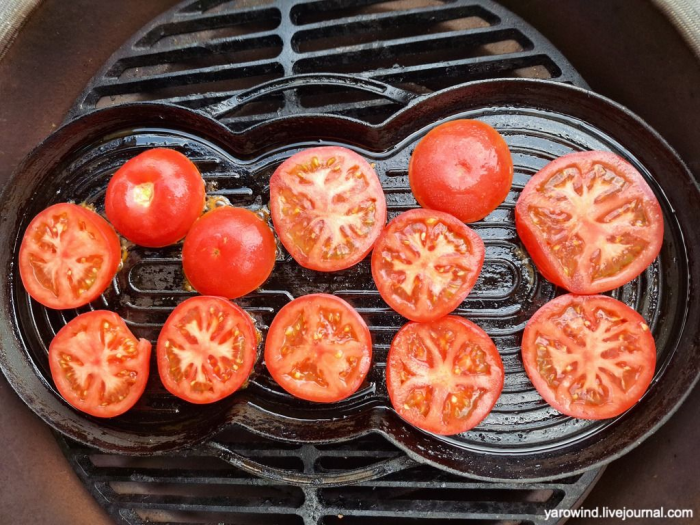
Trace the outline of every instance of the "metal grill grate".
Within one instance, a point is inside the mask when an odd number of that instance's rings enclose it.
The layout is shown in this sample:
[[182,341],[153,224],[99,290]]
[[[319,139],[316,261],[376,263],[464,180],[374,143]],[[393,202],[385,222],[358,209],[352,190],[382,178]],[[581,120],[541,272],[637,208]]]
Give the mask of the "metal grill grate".
[[[477,79],[513,77],[544,78],[582,85],[586,84],[553,46],[515,16],[490,1],[408,0],[350,0],[254,1],[199,0],[184,2],[148,25],[121,48],[91,82],[70,115],[131,101],[165,101],[196,109],[215,103],[268,80],[313,72],[337,72],[377,80],[419,95]],[[557,482],[521,485],[476,482],[416,463],[377,435],[329,446],[294,446],[262,439],[237,429],[217,436],[218,443],[289,478],[301,475],[312,485],[297,487],[278,480],[264,480],[230,464],[211,446],[181,453],[145,458],[105,455],[59,437],[65,454],[94,497],[119,523],[329,524],[414,523],[545,524],[545,509],[571,507],[579,503],[601,474],[600,470]],[[382,122],[402,106],[395,100],[347,87],[306,85],[256,98],[221,120],[234,131],[277,117],[305,112],[342,114],[372,123]],[[334,487],[345,474],[368,480],[350,487]],[[246,194],[225,195],[241,205],[251,205]]]

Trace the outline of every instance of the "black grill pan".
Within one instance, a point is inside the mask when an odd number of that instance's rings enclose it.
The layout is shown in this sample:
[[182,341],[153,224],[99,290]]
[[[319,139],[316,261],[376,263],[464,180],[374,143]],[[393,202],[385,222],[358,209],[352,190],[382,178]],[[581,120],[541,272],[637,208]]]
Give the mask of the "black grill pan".
[[[240,465],[242,458],[216,440],[217,431],[237,425],[267,437],[290,442],[334,443],[372,432],[383,434],[415,460],[484,480],[540,480],[557,478],[605,464],[633,448],[657,429],[682,402],[698,378],[700,367],[700,319],[697,285],[700,280],[700,231],[697,227],[700,192],[687,168],[663,139],[627,109],[583,89],[545,81],[509,80],[475,82],[419,97],[381,83],[337,75],[308,75],[313,81],[371,91],[406,106],[392,118],[377,126],[340,116],[316,115],[284,116],[235,134],[213,119],[254,98],[304,85],[304,77],[273,81],[200,113],[168,104],[134,103],[88,113],[60,128],[26,158],[2,195],[0,267],[6,277],[0,280],[0,366],[19,396],[52,427],[76,440],[105,451],[146,455],[200,444],[226,460]],[[166,393],[154,368],[145,395],[133,410],[113,420],[99,420],[73,410],[57,394],[48,369],[47,346],[58,329],[83,310],[108,308],[120,314],[137,335],[155,341],[160,327],[173,307],[193,293],[184,290],[179,245],[160,250],[132,247],[124,268],[100,299],[78,311],[52,312],[31,300],[22,287],[14,261],[24,229],[34,215],[52,203],[69,200],[92,203],[102,212],[105,187],[112,174],[123,162],[144,149],[164,145],[184,152],[198,165],[208,183],[209,193],[226,197],[235,205],[258,209],[268,202],[268,178],[280,162],[300,149],[321,143],[350,146],[375,164],[387,196],[390,217],[416,206],[407,184],[407,163],[416,141],[435,125],[454,118],[478,118],[496,127],[509,143],[515,164],[514,186],[504,204],[474,227],[486,243],[486,263],[475,288],[457,311],[483,327],[495,339],[506,368],[505,390],[492,414],[477,429],[451,438],[435,437],[406,425],[390,408],[384,382],[384,362],[392,337],[405,320],[385,306],[372,282],[368,259],[344,272],[322,274],[303,269],[282,251],[270,280],[258,291],[237,301],[255,317],[264,333],[276,312],[294,297],[313,292],[335,293],[352,303],[365,318],[373,334],[376,361],[363,388],[348,400],[331,405],[318,405],[294,399],[275,385],[259,361],[248,389],[210,406],[192,406]],[[542,304],[562,292],[539,276],[515,233],[512,210],[522,187],[547,162],[570,151],[609,149],[628,159],[645,176],[659,198],[666,220],[665,241],[659,258],[638,278],[611,294],[640,311],[652,328],[658,347],[658,366],[652,386],[639,404],[618,418],[599,422],[577,420],[560,415],[541,400],[528,381],[519,356],[520,337],[526,321]],[[293,483],[345,483],[354,478],[320,480],[269,469],[247,460],[243,468]]]

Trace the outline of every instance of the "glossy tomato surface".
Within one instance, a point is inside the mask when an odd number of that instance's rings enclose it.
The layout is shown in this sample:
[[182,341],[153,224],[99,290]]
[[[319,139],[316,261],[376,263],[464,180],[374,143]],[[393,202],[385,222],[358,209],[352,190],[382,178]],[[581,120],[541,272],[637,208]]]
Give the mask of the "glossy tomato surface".
[[456,120],[436,126],[419,142],[412,154],[409,165],[409,180],[412,191],[419,204],[424,207],[452,214],[463,222],[475,222],[485,217],[502,203],[510,191],[513,175],[513,165],[509,149],[501,135],[488,124],[475,120]]
[[504,380],[504,371],[500,356],[493,342],[485,332],[472,322],[457,316],[448,316],[428,323],[409,323],[400,329],[392,342],[387,362],[387,386],[392,404],[399,415],[414,426],[433,433],[443,435],[452,435],[464,432],[478,425],[491,411],[502,391]]
[[313,294],[298,298],[284,306],[273,320],[266,339],[265,352],[265,363],[274,380],[290,394],[305,400],[327,403],[339,401],[348,397],[358,390],[367,375],[372,359],[372,345],[370,333],[364,321],[354,308],[340,298],[325,294]]
[[135,244],[148,247],[160,247],[172,244],[182,239],[194,222],[202,213],[205,202],[205,189],[204,182],[196,166],[184,155],[175,150],[164,148],[156,148],[144,152],[126,162],[114,175],[110,181],[105,195],[105,210],[108,218],[118,232]]
[[547,303],[535,313],[525,328],[522,344],[522,356],[527,373],[538,392],[557,411],[573,417],[587,419],[602,419],[614,417],[624,412],[636,403],[646,391],[654,375],[656,359],[655,342],[645,321],[638,313],[623,303],[607,296],[580,296],[569,294],[558,297]]
[[130,331],[123,320],[114,312],[97,310],[82,314],[70,321],[56,334],[49,347],[49,363],[55,385],[65,400],[74,407],[93,416],[109,418],[122,414],[131,408],[143,394],[148,378],[151,343],[144,339],[137,339]]
[[368,254],[386,222],[386,204],[382,188],[375,171],[362,157],[350,150],[340,147],[319,147],[301,151],[288,159],[277,168],[270,180],[270,208],[275,228],[284,246],[299,264],[310,269],[329,272],[344,269],[355,265]]
[[653,191],[635,168],[617,155],[608,152],[591,151],[566,155],[548,164],[527,183],[518,200],[515,215],[518,234],[542,275],[551,282],[576,294],[594,294],[614,289],[627,283],[644,271],[658,255],[662,246],[664,225],[662,211]]
[[484,245],[479,235],[463,223],[450,215],[432,210],[414,209],[401,214],[391,221],[377,241],[372,256],[372,273],[379,292],[388,305],[408,319],[423,322],[437,319],[453,311],[464,299],[472,289],[480,273],[484,259]]
[[43,210],[29,224],[24,234],[19,253],[19,267],[22,283],[31,297],[45,306],[55,309],[67,309],[82,306],[96,299],[107,287],[117,272],[121,259],[121,249],[119,239],[112,227],[97,213],[81,206],[61,202]]
[[208,212],[197,220],[190,230],[184,242],[182,257],[184,272],[191,285],[201,294],[223,297],[233,299],[251,292],[261,286],[272,272],[276,256],[276,245],[273,232],[261,218],[249,210],[224,206]]
[[239,389],[248,378],[256,361],[258,342],[255,327],[249,315],[239,307],[222,298],[207,296],[199,296],[188,299],[176,307],[168,318],[159,336],[157,347],[158,370],[162,381],[167,390],[176,396],[192,403],[202,404],[214,402],[230,395]]

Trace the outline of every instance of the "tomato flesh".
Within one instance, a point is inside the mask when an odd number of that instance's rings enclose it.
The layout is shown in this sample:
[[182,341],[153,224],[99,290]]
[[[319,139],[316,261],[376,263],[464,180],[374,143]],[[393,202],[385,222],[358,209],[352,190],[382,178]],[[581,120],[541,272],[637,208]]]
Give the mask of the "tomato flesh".
[[198,219],[187,234],[183,247],[182,259],[184,272],[191,285],[201,294],[210,295],[234,299],[249,293],[261,286],[268,278],[274,267],[277,249],[273,232],[261,218],[249,210],[224,206],[208,212]]
[[257,358],[258,339],[254,325],[249,315],[239,307],[222,298],[206,296],[199,296],[187,300],[176,307],[168,318],[160,334],[157,346],[158,368],[161,379],[166,389],[174,395],[192,403],[202,404],[215,402],[234,393],[247,381]]
[[523,335],[522,354],[526,370],[537,391],[556,410],[570,416],[585,419],[602,419],[614,417],[624,412],[637,402],[647,389],[654,375],[656,356],[655,343],[648,326],[638,313],[623,303],[606,296],[578,296],[570,294],[553,299],[538,310],[528,323]]
[[19,252],[19,266],[21,279],[26,290],[33,298],[45,306],[56,309],[78,308],[94,300],[105,290],[118,270],[121,259],[121,249],[118,237],[109,224],[95,212],[76,204],[60,203],[45,209],[32,220],[25,232]]
[[497,208],[506,198],[512,185],[513,165],[509,149],[503,137],[493,128],[487,124],[476,120],[455,120],[435,127],[420,141],[412,153],[409,165],[409,180],[412,191],[419,204],[424,207],[448,213],[467,223],[480,220]]
[[270,180],[270,207],[274,225],[282,243],[296,261],[304,267],[320,271],[336,271],[355,265],[368,254],[386,222],[386,203],[380,182],[374,169],[359,155],[345,148],[337,147],[319,147],[305,150],[292,156],[279,166]]
[[271,324],[266,341],[265,360],[268,370],[277,383],[294,396],[311,401],[328,403],[342,400],[353,394],[362,384],[371,365],[372,345],[370,333],[364,321],[354,308],[340,298],[324,294],[312,294],[296,299],[282,308]]
[[470,292],[476,282],[484,261],[484,244],[478,234],[450,215],[430,210],[415,209],[403,213],[391,221],[375,245],[372,257],[372,274],[382,297],[392,308],[405,317],[415,321],[425,322],[437,319],[454,310]]
[[408,323],[397,334],[392,343],[387,362],[387,386],[392,404],[399,415],[408,422],[424,430],[441,435],[451,435],[464,432],[478,425],[491,411],[502,391],[504,379],[504,373],[500,356],[493,342],[484,331],[472,322],[457,316],[448,316],[428,323]]
[[144,152],[126,162],[114,175],[110,181],[105,195],[105,211],[110,221],[123,236],[138,245],[150,247],[163,247],[181,240],[202,212],[205,202],[205,189],[204,182],[196,166],[184,155],[175,150],[164,148],[155,148]]
[[593,151],[566,155],[550,163],[533,177],[524,188],[516,206],[516,224],[519,235],[541,273],[550,281],[574,293],[593,294],[614,289],[630,281],[641,273],[659,254],[663,239],[663,215],[659,204],[651,189],[636,169],[618,156],[607,152]]
[[79,315],[64,326],[53,339],[49,347],[49,364],[56,387],[65,400],[74,407],[95,417],[115,417],[129,410],[141,396],[148,380],[151,344],[144,339],[137,340],[117,313],[97,310]]

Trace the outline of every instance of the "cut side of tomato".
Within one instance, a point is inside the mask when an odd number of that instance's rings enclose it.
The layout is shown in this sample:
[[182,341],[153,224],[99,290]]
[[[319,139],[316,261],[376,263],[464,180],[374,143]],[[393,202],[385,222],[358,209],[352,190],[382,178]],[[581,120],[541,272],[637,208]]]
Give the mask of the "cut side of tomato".
[[166,389],[174,395],[191,403],[201,404],[214,402],[233,394],[248,380],[257,358],[258,339],[254,325],[249,315],[238,306],[222,298],[207,296],[199,296],[187,300],[176,307],[168,318],[158,339],[157,352],[159,374]]
[[109,224],[95,212],[76,204],[62,203],[51,206],[40,213],[31,221],[25,232],[19,252],[19,269],[23,285],[32,298],[49,308],[60,309],[78,308],[94,300],[105,290],[117,272],[121,259],[121,249],[118,236]]
[[174,243],[182,239],[203,210],[205,202],[205,188],[203,179],[196,166],[184,155],[174,150],[166,148],[154,148],[146,151],[127,161],[114,175],[110,181],[105,196],[105,212],[110,221],[123,236],[138,245],[150,247],[163,247]]
[[565,155],[547,165],[528,182],[517,202],[515,215],[518,234],[543,276],[555,284],[577,294],[593,294],[611,290],[627,283],[644,271],[658,255],[662,246],[664,225],[661,208],[653,192],[641,175],[634,167],[616,155],[608,152],[592,151]]
[[364,321],[354,308],[340,298],[325,294],[312,294],[296,299],[283,307],[272,322],[266,339],[265,360],[268,370],[277,383],[294,396],[311,401],[327,403],[339,401],[352,395],[363,383],[370,367],[372,358],[372,345],[370,333]]
[[522,356],[526,371],[537,391],[550,405],[563,414],[582,419],[606,419],[622,414],[637,402],[647,390],[654,375],[656,359],[655,342],[645,321],[638,313],[623,303],[606,296],[578,296],[570,294],[561,296],[547,303],[535,313],[525,328],[522,345]]
[[409,323],[400,329],[392,342],[387,362],[387,387],[393,407],[401,417],[416,427],[439,435],[454,435],[474,428],[489,414],[503,389],[504,371],[500,356],[493,342],[485,332],[472,322],[457,316],[449,316],[429,323]]
[[114,417],[124,413],[136,403],[143,393],[148,379],[151,345],[146,339],[137,339],[118,315],[113,312],[99,310],[82,314],[72,320],[59,331],[49,346],[49,362],[53,380],[59,392],[68,403],[79,410],[97,417]]
[[340,147],[319,147],[305,150],[294,155],[280,165],[270,179],[270,209],[275,228],[285,248],[300,265],[314,270],[330,272],[348,268],[358,263],[368,254],[386,222],[386,204],[381,185],[375,171],[362,157],[350,150]]
[[414,209],[403,213],[392,220],[376,243],[372,256],[372,274],[381,296],[394,310],[411,320],[425,322],[440,318],[457,308],[472,289],[480,273],[484,259],[484,244],[478,234],[453,216],[432,210]]

